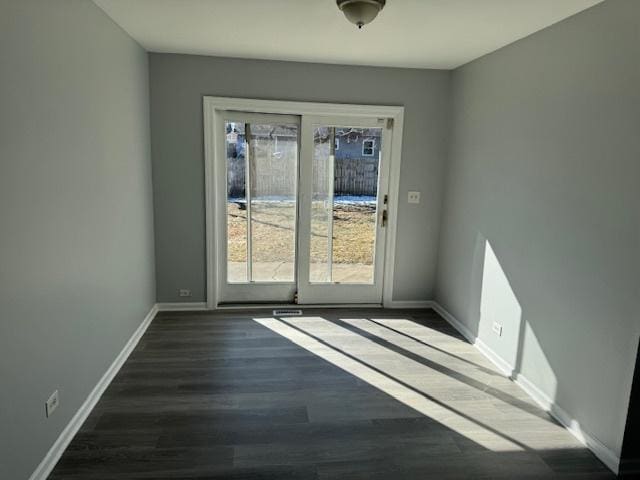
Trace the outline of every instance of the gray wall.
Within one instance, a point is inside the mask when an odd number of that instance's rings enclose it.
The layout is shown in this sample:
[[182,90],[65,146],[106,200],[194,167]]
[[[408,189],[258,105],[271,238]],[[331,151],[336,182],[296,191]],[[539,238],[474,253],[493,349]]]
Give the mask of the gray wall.
[[[0,377],[0,479],[27,479],[155,302],[151,180],[148,113],[148,69],[146,53],[91,2],[84,0],[0,0]],[[44,402],[54,389],[59,389],[61,405],[51,418],[45,419]]]
[[[154,194],[157,286],[157,297],[160,302],[181,301],[178,288],[192,289],[192,301],[204,301],[206,294],[204,173],[202,96],[209,95],[284,100],[401,105],[406,107],[401,180],[401,197],[394,294],[394,300],[427,300],[432,298],[435,273],[442,189],[442,179],[448,128],[450,72],[440,71],[360,67],[249,60],[166,54],[150,54],[151,121]],[[406,198],[407,190],[422,190],[422,205],[407,205]]]
[[[438,267],[436,298],[451,313],[580,423],[583,428],[619,456],[640,326],[639,312],[640,224],[640,4],[637,0],[609,0],[569,19],[454,71],[452,133]],[[505,326],[502,338],[491,333],[492,321],[499,321]]]

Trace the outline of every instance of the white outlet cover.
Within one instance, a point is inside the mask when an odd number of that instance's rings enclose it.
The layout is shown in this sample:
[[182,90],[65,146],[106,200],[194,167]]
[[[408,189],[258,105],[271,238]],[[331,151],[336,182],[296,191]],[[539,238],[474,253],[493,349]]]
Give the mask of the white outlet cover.
[[419,204],[420,202],[420,192],[416,191],[409,191],[408,194],[408,203],[413,204]]
[[496,322],[495,321],[492,326],[492,328],[493,332],[500,336],[502,335],[502,325]]
[[45,412],[47,417],[50,417],[57,408],[59,404],[59,401],[58,390],[55,390],[47,400],[45,404]]

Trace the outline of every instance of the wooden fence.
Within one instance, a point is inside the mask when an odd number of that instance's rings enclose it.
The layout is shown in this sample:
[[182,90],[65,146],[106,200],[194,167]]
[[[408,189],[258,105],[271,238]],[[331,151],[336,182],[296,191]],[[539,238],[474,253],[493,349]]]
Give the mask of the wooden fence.
[[336,159],[335,163],[334,180],[334,195],[375,196],[377,193],[378,171],[378,158],[354,158],[352,159]]
[[[345,195],[356,196],[373,196],[377,195],[378,169],[378,158],[339,158],[335,160],[334,181],[334,195],[339,196]],[[254,173],[254,184],[260,196],[276,196],[291,195],[295,190],[295,180],[298,175],[292,175],[286,162],[278,163],[271,165],[263,165],[261,169]],[[228,158],[228,170],[227,193],[229,197],[240,198],[245,197],[245,157]],[[326,174],[323,165],[314,165],[314,194],[326,194]]]

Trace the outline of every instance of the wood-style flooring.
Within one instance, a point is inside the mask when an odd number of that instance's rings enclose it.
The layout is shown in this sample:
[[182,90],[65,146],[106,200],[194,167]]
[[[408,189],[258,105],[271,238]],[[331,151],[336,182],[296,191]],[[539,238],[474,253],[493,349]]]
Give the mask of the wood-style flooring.
[[51,474],[50,480],[101,479],[394,479],[613,479],[613,475],[579,442],[544,412],[516,385],[501,375],[481,354],[432,310],[413,311],[369,309],[304,310],[304,317],[273,318],[271,310],[159,313]]

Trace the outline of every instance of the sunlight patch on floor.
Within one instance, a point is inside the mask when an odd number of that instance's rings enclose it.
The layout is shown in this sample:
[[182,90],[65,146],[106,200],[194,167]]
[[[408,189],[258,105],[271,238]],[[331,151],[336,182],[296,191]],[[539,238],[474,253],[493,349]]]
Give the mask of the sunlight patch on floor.
[[[367,319],[342,319],[345,327],[321,317],[294,317],[286,319],[255,317],[255,321],[338,367],[382,391],[411,408],[492,451],[520,451],[529,449],[584,448],[560,426],[551,422],[516,385],[487,366],[462,370],[461,352],[472,347],[460,340],[404,319],[375,320],[406,332],[420,330],[417,338],[422,342],[432,342],[435,349],[399,334]],[[459,359],[446,354],[449,345],[455,345]],[[375,336],[370,339],[350,329],[351,327]],[[404,354],[397,351],[397,346]]]

